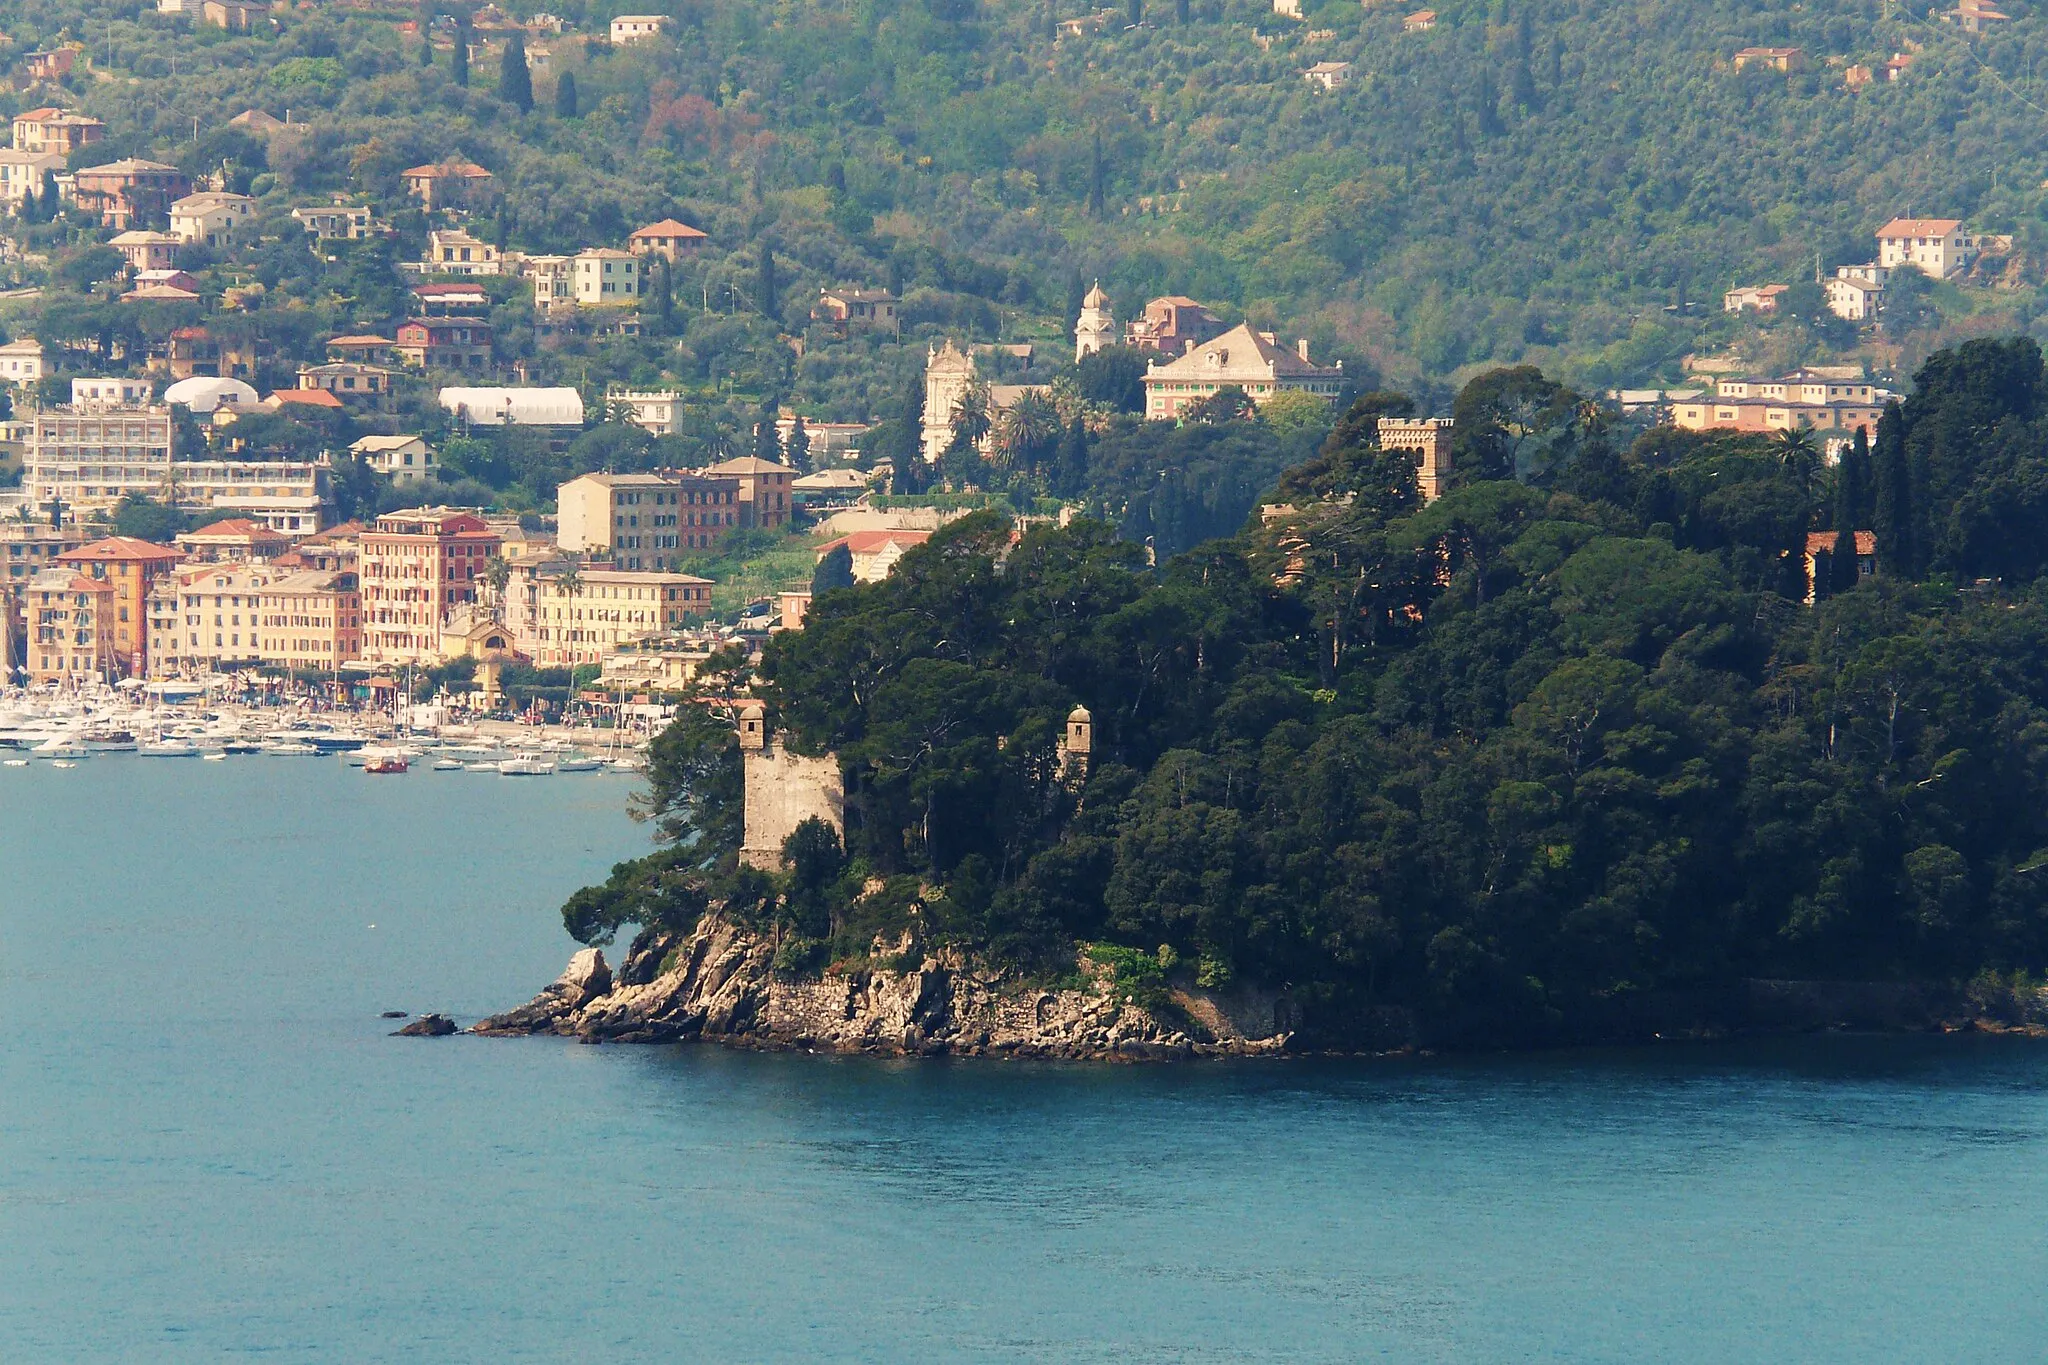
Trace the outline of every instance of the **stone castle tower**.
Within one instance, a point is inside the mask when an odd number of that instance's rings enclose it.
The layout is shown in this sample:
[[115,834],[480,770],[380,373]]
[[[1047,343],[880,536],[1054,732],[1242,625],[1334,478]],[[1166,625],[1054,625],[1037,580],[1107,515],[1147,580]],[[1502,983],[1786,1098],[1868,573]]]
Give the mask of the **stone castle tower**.
[[1083,705],[1076,705],[1069,714],[1059,745],[1061,780],[1068,788],[1077,790],[1087,782],[1092,762],[1092,715]]
[[1074,358],[1078,361],[1116,342],[1115,323],[1110,298],[1097,281],[1085,295],[1075,327],[1076,353]]
[[769,736],[765,724],[765,708],[759,700],[745,703],[739,713],[738,730],[744,777],[744,822],[741,859],[747,865],[771,871],[781,867],[783,843],[805,819],[816,817],[844,835],[844,784],[836,754],[813,757],[791,754]]

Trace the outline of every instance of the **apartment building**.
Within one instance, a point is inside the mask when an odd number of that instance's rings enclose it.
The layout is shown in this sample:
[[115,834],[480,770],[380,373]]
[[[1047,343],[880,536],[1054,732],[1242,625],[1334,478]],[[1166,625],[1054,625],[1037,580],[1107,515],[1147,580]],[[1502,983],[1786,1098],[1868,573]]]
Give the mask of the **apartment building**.
[[681,473],[616,474],[594,473],[569,481],[558,488],[558,543],[563,550],[609,560],[620,570],[647,571],[670,568],[683,553],[711,548],[721,536],[740,524],[740,479]]
[[541,576],[535,580],[538,593],[535,663],[545,668],[600,663],[623,645],[647,636],[674,632],[709,614],[712,581],[680,573],[628,571],[585,567],[572,574]]
[[428,663],[438,659],[441,629],[454,607],[475,604],[486,564],[501,544],[501,537],[474,511],[437,507],[409,509],[379,516],[373,529],[362,533],[358,549],[364,659],[382,663]]
[[260,587],[257,606],[261,656],[266,664],[296,672],[331,672],[362,654],[361,597],[356,573],[306,570],[286,575]]
[[56,500],[74,510],[109,509],[129,495],[160,497],[169,478],[173,452],[173,422],[169,406],[150,404],[133,406],[77,405],[46,408],[33,413],[25,451],[23,486],[29,503],[40,506]]
[[43,521],[0,520],[0,588],[18,586],[31,577],[56,565],[59,556],[96,538],[74,523],[53,526]]
[[150,675],[159,677],[201,674],[232,666],[262,663],[258,617],[262,588],[282,573],[269,565],[224,563],[178,567],[157,582],[147,603]]
[[439,471],[435,455],[421,435],[365,435],[351,444],[351,451],[372,469],[401,485],[420,481],[434,476]]
[[58,555],[58,567],[109,585],[113,596],[107,601],[110,667],[124,676],[143,676],[147,670],[147,598],[159,580],[170,573],[184,557],[182,550],[135,538],[115,536],[97,540]]
[[46,106],[15,115],[12,121],[12,147],[20,151],[55,154],[61,160],[80,148],[103,140],[106,126],[97,119]]
[[169,206],[169,234],[183,242],[218,247],[228,244],[238,232],[246,231],[253,219],[256,201],[250,196],[219,191],[204,191],[181,198]]
[[1912,265],[1933,279],[1944,279],[1965,269],[1971,256],[1970,241],[1961,220],[1897,218],[1884,225],[1876,234],[1879,250],[1878,264],[1887,270]]
[[743,456],[710,466],[699,472],[706,476],[737,479],[740,526],[774,528],[786,525],[790,518],[793,502],[792,484],[798,473],[793,468],[754,456]]
[[20,589],[26,641],[24,664],[31,683],[103,681],[116,670],[112,629],[114,585],[58,566],[38,573]]

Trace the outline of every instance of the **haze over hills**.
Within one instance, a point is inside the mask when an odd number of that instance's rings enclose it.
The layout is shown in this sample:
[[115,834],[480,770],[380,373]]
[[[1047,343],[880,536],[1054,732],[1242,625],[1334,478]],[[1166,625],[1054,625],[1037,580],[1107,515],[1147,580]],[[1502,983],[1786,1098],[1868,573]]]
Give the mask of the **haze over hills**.
[[[1898,213],[1939,214],[2016,238],[2018,290],[1946,290],[1875,358],[1912,363],[1954,336],[2032,324],[2048,150],[2039,131],[2048,75],[2035,76],[2039,25],[2022,7],[1981,36],[1916,11],[1857,5],[1446,3],[1428,32],[1404,32],[1402,8],[1311,3],[1298,21],[1244,0],[1145,0],[1061,30],[1078,6],[944,0],[801,5],[675,4],[660,39],[616,48],[600,40],[608,10],[558,5],[572,31],[544,46],[529,114],[504,102],[487,14],[466,89],[453,80],[450,36],[424,67],[410,7],[298,8],[244,36],[133,6],[65,1],[0,8],[18,49],[82,41],[94,69],[72,76],[79,107],[110,125],[102,153],[142,153],[204,169],[229,158],[260,191],[372,193],[396,204],[400,169],[459,152],[491,167],[513,212],[498,235],[527,250],[573,250],[675,212],[712,234],[685,348],[703,382],[778,388],[775,324],[800,322],[821,285],[901,286],[908,319],[986,341],[1064,338],[1085,283],[1101,278],[1126,318],[1152,294],[1179,293],[1311,341],[1361,375],[1431,392],[1483,366],[1533,361],[1585,388],[1675,378],[1679,355],[1734,340],[1775,360],[1815,360],[1858,344],[1851,327],[1782,320],[1763,338],[1717,312],[1721,290],[1870,258],[1872,229]],[[854,419],[882,411],[923,347],[887,343],[796,362],[791,396]],[[780,266],[765,328],[734,305],[757,292],[759,250],[771,240]],[[1747,45],[1799,46],[1805,70],[1732,69],[1731,55]],[[225,125],[250,107],[311,127],[259,141]],[[1350,62],[1349,83],[1326,93],[1301,74],[1316,61]],[[1844,88],[1851,63],[1878,73],[1863,90]],[[1885,79],[1892,54],[1911,53],[1901,80]],[[565,76],[577,89],[574,114],[557,100]]]

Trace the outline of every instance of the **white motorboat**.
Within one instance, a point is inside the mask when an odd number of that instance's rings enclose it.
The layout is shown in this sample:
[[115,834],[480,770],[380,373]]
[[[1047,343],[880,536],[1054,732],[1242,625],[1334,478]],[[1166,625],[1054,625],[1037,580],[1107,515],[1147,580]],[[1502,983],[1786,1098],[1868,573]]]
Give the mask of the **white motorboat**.
[[571,755],[559,759],[556,764],[557,771],[564,773],[599,771],[604,765],[603,761],[597,758],[579,755]]
[[270,743],[264,746],[262,752],[267,755],[278,756],[316,756],[320,751],[312,745],[292,742]]
[[29,760],[25,759],[11,758],[10,759],[0,760],[0,766],[13,767],[26,767],[30,766]]
[[465,770],[462,762],[453,758],[442,758],[435,761],[432,765],[432,770],[438,772],[453,772]]
[[63,769],[73,769],[78,766],[75,761],[67,760],[59,760],[51,764],[52,768]]
[[495,774],[500,772],[500,764],[493,762],[473,762],[466,765],[465,770],[471,772],[482,772]]
[[523,754],[498,764],[498,772],[503,776],[520,777],[554,775],[557,765],[534,754]]
[[189,757],[198,755],[202,750],[190,742],[182,739],[170,738],[143,743],[136,749],[140,757]]
[[34,746],[32,752],[41,757],[53,759],[75,759],[87,756],[90,752],[83,743],[69,736],[54,736]]
[[204,761],[209,762],[221,762],[226,760],[228,756],[227,752],[216,751],[214,752],[205,752],[202,756]]

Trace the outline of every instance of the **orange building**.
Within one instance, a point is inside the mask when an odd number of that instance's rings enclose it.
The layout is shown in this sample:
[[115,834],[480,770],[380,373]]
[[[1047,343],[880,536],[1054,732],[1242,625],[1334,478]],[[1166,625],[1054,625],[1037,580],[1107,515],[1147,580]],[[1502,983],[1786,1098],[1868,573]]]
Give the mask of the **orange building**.
[[157,580],[185,557],[181,550],[138,539],[118,536],[92,542],[58,556],[59,565],[110,585],[112,590],[110,632],[114,665],[126,676],[143,676],[147,668],[146,600]]
[[44,570],[26,583],[21,592],[26,628],[25,664],[31,683],[102,680],[116,668],[111,625],[116,591],[111,583],[62,568]]
[[362,654],[368,661],[383,663],[437,663],[442,627],[455,607],[475,603],[487,561],[497,552],[502,540],[476,512],[439,507],[400,510],[378,517],[374,530],[363,532],[358,549],[362,620]]
[[739,481],[738,498],[741,525],[766,528],[781,527],[789,522],[792,504],[791,485],[798,474],[793,468],[753,456],[743,456],[711,466],[699,472],[713,478],[735,478]]

